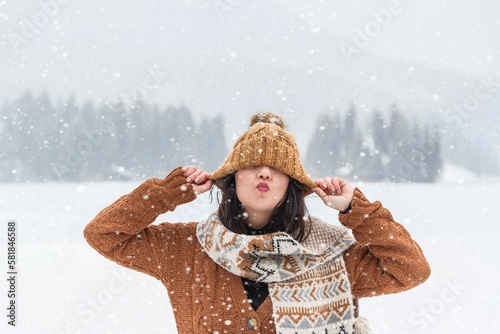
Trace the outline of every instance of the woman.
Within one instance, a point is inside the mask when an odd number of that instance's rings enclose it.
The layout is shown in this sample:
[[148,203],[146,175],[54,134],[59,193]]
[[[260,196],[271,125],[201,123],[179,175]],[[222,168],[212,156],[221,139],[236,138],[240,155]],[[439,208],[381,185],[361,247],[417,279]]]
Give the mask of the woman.
[[[151,275],[162,281],[167,288],[179,333],[369,333],[366,323],[358,316],[357,299],[407,290],[424,282],[430,274],[430,269],[420,248],[403,227],[394,221],[389,211],[378,202],[369,202],[360,190],[337,177],[327,177],[312,182],[302,166],[294,139],[286,130],[281,118],[271,113],[258,113],[253,116],[249,129],[236,141],[232,151],[219,169],[210,174],[193,166],[179,167],[162,180],[150,179],[99,213],[86,227],[84,234],[89,244],[106,257],[119,264]],[[218,210],[203,222],[152,224],[158,215],[194,200],[196,196],[211,189],[214,183],[221,191]],[[339,219],[343,226],[334,226],[308,215],[303,198],[314,191],[327,206],[339,211]]]

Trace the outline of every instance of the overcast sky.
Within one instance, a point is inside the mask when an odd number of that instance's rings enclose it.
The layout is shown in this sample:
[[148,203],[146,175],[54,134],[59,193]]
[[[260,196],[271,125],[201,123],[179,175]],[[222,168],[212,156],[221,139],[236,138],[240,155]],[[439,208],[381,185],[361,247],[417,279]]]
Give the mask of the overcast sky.
[[395,102],[412,112],[432,112],[445,109],[469,96],[483,77],[500,74],[499,15],[500,1],[369,1],[244,1],[232,0],[210,1],[112,1],[43,0],[37,1],[0,1],[0,99],[14,98],[29,88],[37,94],[45,90],[54,100],[74,94],[79,101],[115,101],[119,98],[164,104],[187,104],[197,115],[223,112],[231,128],[241,124],[242,115],[248,115],[256,110],[269,109],[280,112],[295,124],[302,122],[304,113],[328,109],[345,110],[350,103],[355,103],[360,110],[385,109]]

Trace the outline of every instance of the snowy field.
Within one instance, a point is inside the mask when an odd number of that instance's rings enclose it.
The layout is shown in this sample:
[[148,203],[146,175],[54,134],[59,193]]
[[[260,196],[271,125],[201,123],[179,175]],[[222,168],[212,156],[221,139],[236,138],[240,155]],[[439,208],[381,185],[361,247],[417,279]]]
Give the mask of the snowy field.
[[[176,333],[174,322],[166,291],[161,283],[152,277],[123,268],[103,258],[86,244],[82,235],[83,228],[98,212],[121,195],[130,192],[138,183],[64,183],[60,184],[0,184],[0,256],[3,272],[7,275],[6,233],[8,220],[15,219],[18,224],[18,309],[16,328],[7,325],[7,279],[1,279],[0,286],[3,313],[0,333],[117,333]],[[500,182],[467,182],[414,185],[403,185],[379,183],[358,185],[371,201],[378,199],[391,210],[396,220],[404,224],[423,249],[433,269],[431,278],[421,286],[404,293],[361,300],[361,312],[370,321],[375,333],[500,333],[499,311],[500,299],[500,261],[497,256],[500,249],[500,204]],[[186,221],[203,219],[213,206],[205,196],[179,208],[176,212],[161,216],[157,221]],[[337,225],[336,212],[327,208],[315,197],[308,199],[310,212]]]

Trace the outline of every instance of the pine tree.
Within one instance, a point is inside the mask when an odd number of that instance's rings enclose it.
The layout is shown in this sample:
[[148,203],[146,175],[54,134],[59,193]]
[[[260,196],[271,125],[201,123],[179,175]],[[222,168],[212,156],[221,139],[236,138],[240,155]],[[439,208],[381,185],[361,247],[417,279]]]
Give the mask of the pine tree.
[[39,120],[40,122],[40,114],[36,112],[36,101],[30,91],[26,91],[18,100],[14,102],[14,106],[11,111],[11,115],[14,126],[14,134],[16,146],[16,158],[13,164],[13,181],[37,180],[36,157],[40,148],[39,146],[37,133],[40,129]]
[[353,104],[352,104],[345,117],[341,141],[344,147],[344,167],[352,173],[355,173],[351,176],[356,177],[362,167],[364,162],[362,158],[361,147],[364,145],[364,141],[358,125],[357,114],[356,110]]
[[323,177],[326,175],[331,175],[336,174],[336,170],[340,163],[339,130],[339,124],[334,122],[328,114],[324,113],[317,118],[315,130],[308,147],[305,161],[308,171],[315,177]]
[[410,134],[410,128],[404,116],[395,105],[392,108],[389,130],[389,136],[391,140],[389,147],[388,158],[388,179],[394,182],[403,182],[410,178],[413,173],[415,173],[415,169],[410,162],[409,159],[411,152],[408,139]]
[[2,146],[0,153],[0,182],[8,182],[13,181],[14,176],[12,172],[13,168],[13,161],[16,155],[17,149],[16,134],[14,130],[16,127],[12,118],[11,113],[13,106],[10,101],[6,101],[0,109],[0,142]]
[[438,178],[441,173],[443,166],[442,168],[441,145],[440,138],[436,132],[432,133],[426,127],[424,134],[424,147],[428,148],[426,157],[424,162],[427,169],[427,177],[424,182],[435,182]]
[[195,151],[196,147],[195,134],[196,130],[190,110],[186,106],[182,105],[178,108],[170,107],[168,110],[167,119],[165,120],[169,125],[167,129],[170,137],[170,156],[168,157],[166,162],[169,170],[180,165],[190,165],[196,163]]
[[196,159],[195,163],[198,167],[208,171],[214,171],[222,163],[226,156],[226,148],[224,132],[224,121],[222,115],[219,114],[212,117],[203,117],[197,128],[196,135],[198,139],[195,154]]
[[372,148],[368,147],[364,149],[367,158],[365,159],[370,169],[368,174],[366,177],[372,180],[381,180],[386,178],[386,166],[388,158],[389,146],[389,140],[388,131],[383,116],[379,110],[376,110],[372,115],[368,132],[369,137],[364,139],[367,141],[372,143]]

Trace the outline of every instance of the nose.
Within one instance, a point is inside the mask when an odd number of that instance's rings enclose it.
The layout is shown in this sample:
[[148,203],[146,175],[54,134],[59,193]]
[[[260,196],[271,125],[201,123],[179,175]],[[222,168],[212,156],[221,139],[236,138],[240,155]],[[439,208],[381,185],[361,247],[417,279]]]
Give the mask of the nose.
[[260,179],[270,180],[271,178],[271,169],[267,166],[261,166],[261,167],[258,171],[257,177]]

